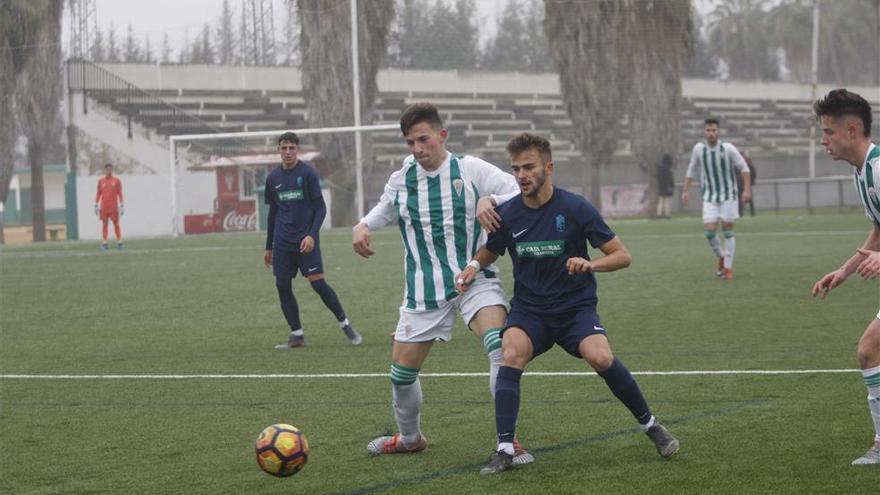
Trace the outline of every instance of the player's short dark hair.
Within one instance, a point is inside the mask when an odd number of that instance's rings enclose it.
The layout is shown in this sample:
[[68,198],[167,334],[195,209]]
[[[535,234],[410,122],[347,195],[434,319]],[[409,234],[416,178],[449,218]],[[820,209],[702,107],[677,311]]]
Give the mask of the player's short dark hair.
[[711,118],[706,118],[704,121],[704,125],[714,124],[717,126],[720,124],[718,119],[713,117],[709,117]]
[[107,168],[113,168],[113,165],[110,163],[106,163],[104,166],[105,170]]
[[824,97],[814,102],[813,106],[813,110],[817,117],[828,116],[836,119],[837,118],[848,115],[857,117],[862,121],[863,127],[863,132],[865,137],[870,137],[872,122],[872,117],[870,104],[861,96],[844,88],[840,88],[831,91]]
[[535,149],[541,158],[545,163],[552,160],[552,156],[551,145],[548,139],[538,135],[524,132],[512,138],[507,144],[506,149],[510,156],[514,156],[531,149]]
[[278,139],[278,144],[280,145],[282,141],[286,141],[291,142],[299,146],[299,139],[297,135],[293,132],[288,131],[283,133]]
[[435,130],[443,129],[443,122],[440,116],[437,108],[434,104],[427,102],[421,102],[410,105],[403,113],[400,118],[400,128],[404,137],[412,127],[420,123],[426,122]]

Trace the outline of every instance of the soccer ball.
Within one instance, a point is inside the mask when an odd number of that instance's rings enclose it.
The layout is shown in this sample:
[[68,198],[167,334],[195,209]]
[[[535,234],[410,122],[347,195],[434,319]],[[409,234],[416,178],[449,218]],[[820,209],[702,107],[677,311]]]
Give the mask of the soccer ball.
[[259,435],[255,443],[256,459],[261,469],[271,475],[281,477],[291,476],[299,472],[306,464],[310,450],[306,437],[299,429],[288,424],[275,424],[264,429]]

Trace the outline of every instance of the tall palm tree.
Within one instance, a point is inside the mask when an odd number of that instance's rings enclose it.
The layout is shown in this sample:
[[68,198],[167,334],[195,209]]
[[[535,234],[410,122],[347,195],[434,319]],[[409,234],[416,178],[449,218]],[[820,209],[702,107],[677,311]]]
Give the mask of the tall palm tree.
[[[323,0],[298,0],[298,10],[301,21],[302,81],[310,127],[350,126],[354,120],[353,101],[350,15],[349,2],[336,2],[331,6]],[[394,13],[394,0],[358,1],[358,32],[362,122],[370,123],[378,88],[376,75],[386,53],[389,25]],[[323,157],[333,166],[331,216],[334,225],[350,225],[356,221],[354,135],[350,134],[321,134],[316,136],[318,145]],[[364,150],[371,150],[369,135],[364,134]]]
[[622,33],[624,29],[624,3],[613,0],[596,0],[573,2],[566,0],[545,0],[545,32],[559,71],[561,96],[574,129],[574,139],[586,162],[581,168],[581,182],[590,199],[597,207],[601,209],[601,169],[608,165],[617,145],[621,118],[624,112],[622,97],[628,90],[628,79],[622,76],[622,69],[629,66]]
[[775,80],[778,76],[778,66],[774,47],[770,39],[766,23],[767,13],[771,4],[768,0],[729,0],[718,4],[709,15],[708,36],[710,46],[727,65],[730,79],[743,80]]
[[631,67],[630,72],[633,90],[627,93],[630,106],[630,134],[633,153],[638,163],[644,164],[649,179],[650,203],[649,213],[654,216],[657,194],[657,177],[656,168],[662,155],[678,156],[680,149],[680,106],[682,90],[681,81],[681,54],[686,48],[691,13],[690,0],[626,0],[626,37],[630,42]]
[[[843,84],[876,85],[880,82],[880,65],[866,61],[877,61],[880,57],[880,44],[876,40],[880,39],[880,0],[852,0],[845,2],[824,1],[820,4],[819,77],[820,82]],[[785,51],[787,67],[796,81],[807,82],[811,80],[811,51],[812,21],[814,0],[786,0],[772,9],[766,17],[774,44]]]

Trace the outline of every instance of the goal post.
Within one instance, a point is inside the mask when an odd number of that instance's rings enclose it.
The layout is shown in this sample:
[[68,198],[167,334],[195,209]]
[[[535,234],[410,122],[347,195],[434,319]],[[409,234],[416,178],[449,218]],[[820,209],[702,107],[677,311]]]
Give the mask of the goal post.
[[[337,197],[355,203],[358,217],[363,215],[366,192],[381,173],[385,178],[408,152],[401,137],[398,124],[376,125],[174,135],[169,136],[169,170],[172,234],[175,238],[182,234],[265,229],[260,220],[261,191],[268,171],[281,164],[276,141],[283,132],[295,132],[300,139],[299,159],[312,165],[322,179],[322,186],[330,187]],[[361,146],[361,140],[368,142],[366,146]],[[325,200],[331,201],[326,193]]]

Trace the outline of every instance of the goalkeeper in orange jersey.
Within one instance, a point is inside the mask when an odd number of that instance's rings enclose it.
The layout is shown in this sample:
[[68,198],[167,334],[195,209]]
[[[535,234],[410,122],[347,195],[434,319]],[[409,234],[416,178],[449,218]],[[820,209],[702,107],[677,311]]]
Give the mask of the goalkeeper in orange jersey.
[[113,165],[108,163],[104,167],[104,176],[100,178],[98,182],[94,210],[96,215],[98,215],[102,223],[102,240],[101,250],[107,250],[108,230],[108,222],[112,220],[117,241],[117,249],[122,249],[123,245],[119,217],[124,214],[124,209],[121,180],[113,175]]

